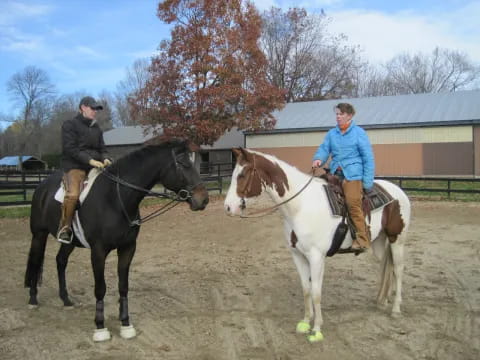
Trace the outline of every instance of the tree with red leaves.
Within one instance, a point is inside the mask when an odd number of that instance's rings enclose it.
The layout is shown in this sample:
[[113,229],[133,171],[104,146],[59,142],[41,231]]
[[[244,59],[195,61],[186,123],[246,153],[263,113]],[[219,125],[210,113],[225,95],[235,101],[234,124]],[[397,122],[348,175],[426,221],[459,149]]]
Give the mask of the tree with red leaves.
[[252,3],[239,0],[167,0],[159,3],[157,15],[162,21],[174,25],[169,41],[162,41],[159,55],[153,58],[149,69],[150,75],[146,85],[131,98],[133,107],[143,119],[145,123],[162,127],[165,135],[186,137],[200,144],[212,144],[228,130],[234,127],[243,130],[271,129],[276,124],[271,112],[284,106],[284,92],[267,81],[266,75],[267,65],[266,58],[257,43],[261,34],[261,17]]

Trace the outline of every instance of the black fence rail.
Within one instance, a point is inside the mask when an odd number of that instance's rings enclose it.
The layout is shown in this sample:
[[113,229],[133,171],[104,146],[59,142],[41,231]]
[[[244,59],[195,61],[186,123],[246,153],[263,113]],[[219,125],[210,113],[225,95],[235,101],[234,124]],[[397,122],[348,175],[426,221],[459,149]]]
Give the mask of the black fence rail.
[[[479,194],[478,198],[480,201],[480,178],[450,177],[412,177],[390,176],[377,176],[376,179],[384,179],[395,183],[406,192],[420,192],[439,193],[446,194],[449,199],[453,193],[466,194]],[[28,205],[31,201],[31,195],[38,184],[51,174],[54,170],[42,170],[40,171],[0,171],[0,206]],[[233,167],[231,163],[223,163],[213,164],[203,163],[200,168],[202,180],[209,191],[217,191],[222,195],[223,189],[228,183],[231,177]]]
[[215,164],[207,163],[200,163],[200,175],[202,180],[205,184],[209,192],[210,191],[218,191],[221,195],[223,191],[224,182],[224,178],[230,179],[233,169],[232,163],[213,163]]
[[[376,179],[382,179],[396,183],[402,190],[407,191],[438,193],[446,193],[449,199],[452,193],[475,194],[480,194],[480,178],[450,177],[411,177],[389,176],[377,176]],[[454,188],[453,184],[457,185],[462,184],[466,184],[470,183],[472,188],[468,189]],[[411,183],[415,183],[414,187]],[[417,183],[424,183],[422,185]]]
[[[45,179],[55,171],[53,170],[29,171],[11,171],[0,171],[0,207],[4,206],[27,205],[31,203],[31,196],[35,188]],[[205,184],[208,191],[217,191],[222,195],[224,184],[224,178],[231,178],[232,164],[222,163],[218,164],[210,164],[206,167],[204,166],[205,171],[201,174],[201,179]]]
[[0,171],[0,200],[7,199],[7,200],[0,201],[0,206],[5,206],[22,205],[31,204],[30,195],[40,182],[49,176],[54,170],[24,171],[19,171],[11,170],[9,171]]

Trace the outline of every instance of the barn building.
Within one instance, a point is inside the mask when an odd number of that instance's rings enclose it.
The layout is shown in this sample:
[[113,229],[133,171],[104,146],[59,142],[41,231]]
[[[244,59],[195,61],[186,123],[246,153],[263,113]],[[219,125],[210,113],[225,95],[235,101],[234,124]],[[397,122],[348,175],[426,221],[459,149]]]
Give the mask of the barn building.
[[47,164],[43,161],[33,156],[20,156],[7,156],[0,159],[0,170],[43,170],[47,168]]
[[330,128],[335,126],[334,106],[341,101],[351,103],[356,109],[355,122],[366,130],[372,144],[375,157],[377,176],[425,176],[429,175],[462,176],[480,176],[480,90],[447,93],[436,93],[329,100],[288,104],[281,110],[274,113],[277,123],[273,130],[257,132],[245,132],[245,141],[246,147],[274,155],[307,172],[311,167],[312,156]]
[[[233,160],[231,148],[235,147],[244,146],[244,133],[236,129],[229,130],[212,145],[202,145],[198,155],[194,159],[195,166],[199,169],[201,174],[217,173],[219,169],[231,172],[231,165]],[[104,132],[104,140],[108,151],[111,156],[116,159],[132,151],[141,147],[145,142],[155,136],[153,131],[141,126],[128,126],[114,129]]]

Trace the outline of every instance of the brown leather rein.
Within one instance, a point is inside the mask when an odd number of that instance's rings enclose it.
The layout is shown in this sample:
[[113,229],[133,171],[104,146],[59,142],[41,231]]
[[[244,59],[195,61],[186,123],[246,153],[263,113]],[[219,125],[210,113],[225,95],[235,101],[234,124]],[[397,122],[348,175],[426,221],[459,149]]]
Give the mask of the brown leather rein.
[[[289,202],[298,196],[302,192],[305,190],[315,177],[315,168],[312,168],[311,172],[311,176],[307,183],[302,187],[299,191],[289,198],[275,205],[265,209],[260,209],[248,215],[240,215],[241,218],[257,218],[265,216],[273,212],[283,205]],[[241,198],[242,204],[242,210],[245,209],[245,198],[243,197]],[[254,156],[253,166],[254,165],[253,172],[254,176],[257,173],[255,166],[255,158]]]

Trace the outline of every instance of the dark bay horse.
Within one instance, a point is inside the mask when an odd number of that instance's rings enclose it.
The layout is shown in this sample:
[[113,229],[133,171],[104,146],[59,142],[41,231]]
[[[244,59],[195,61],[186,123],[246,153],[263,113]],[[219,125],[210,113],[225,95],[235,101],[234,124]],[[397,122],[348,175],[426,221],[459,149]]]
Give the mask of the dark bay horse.
[[[122,325],[120,335],[126,339],[136,336],[136,331],[130,323],[128,309],[128,284],[129,268],[136,249],[136,240],[140,229],[139,204],[154,185],[159,183],[176,194],[174,200],[185,201],[189,203],[191,210],[203,210],[208,202],[208,193],[189,157],[195,146],[187,141],[175,139],[164,141],[155,139],[142,148],[129,154],[115,162],[98,176],[85,200],[78,210],[85,237],[91,249],[91,261],[94,275],[96,304],[94,341],[110,340],[110,334],[104,325],[104,298],[106,291],[104,273],[106,256],[113,250],[117,249],[120,303],[119,314]],[[56,235],[61,214],[60,203],[53,198],[62,180],[62,171],[51,175],[35,190],[32,201],[30,223],[32,238],[25,278],[25,286],[30,288],[29,306],[34,307],[38,305],[37,296],[37,286],[41,279],[47,238],[49,234]],[[73,306],[67,291],[65,272],[69,257],[75,247],[84,247],[75,235],[72,244],[62,244],[56,257],[60,297],[67,308]]]

